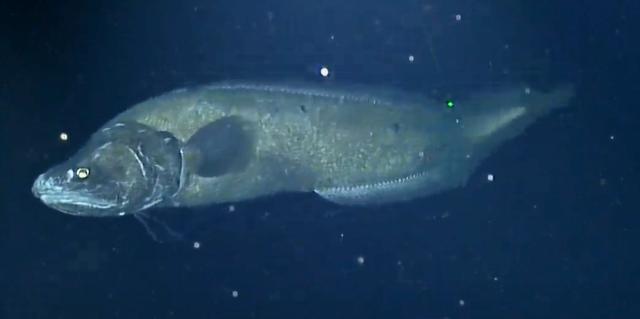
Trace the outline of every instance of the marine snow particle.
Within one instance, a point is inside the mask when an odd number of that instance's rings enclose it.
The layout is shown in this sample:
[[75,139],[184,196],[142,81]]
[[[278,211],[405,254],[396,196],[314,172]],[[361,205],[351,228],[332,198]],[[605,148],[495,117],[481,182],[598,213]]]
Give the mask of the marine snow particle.
[[320,75],[325,78],[329,76],[330,72],[328,68],[329,67],[323,66],[320,69]]
[[66,132],[61,132],[59,135],[59,139],[64,142],[68,141],[69,136],[68,135]]

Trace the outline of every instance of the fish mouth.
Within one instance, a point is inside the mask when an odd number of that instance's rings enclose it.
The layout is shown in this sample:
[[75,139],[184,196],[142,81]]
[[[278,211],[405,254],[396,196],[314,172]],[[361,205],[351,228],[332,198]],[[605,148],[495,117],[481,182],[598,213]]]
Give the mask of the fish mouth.
[[54,178],[48,178],[42,173],[35,181],[32,187],[32,192],[36,198],[40,199],[46,206],[67,214],[79,216],[101,216],[99,212],[109,210],[114,208],[118,205],[114,202],[103,199],[96,196],[88,190],[72,190],[67,188],[62,185]]

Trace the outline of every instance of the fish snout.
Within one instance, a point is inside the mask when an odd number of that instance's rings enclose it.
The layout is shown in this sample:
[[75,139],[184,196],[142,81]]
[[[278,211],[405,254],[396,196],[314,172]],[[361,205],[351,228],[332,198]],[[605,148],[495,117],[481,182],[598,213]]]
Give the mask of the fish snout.
[[36,179],[33,184],[31,190],[33,194],[36,198],[41,198],[43,191],[45,183],[45,178],[44,174],[40,174]]

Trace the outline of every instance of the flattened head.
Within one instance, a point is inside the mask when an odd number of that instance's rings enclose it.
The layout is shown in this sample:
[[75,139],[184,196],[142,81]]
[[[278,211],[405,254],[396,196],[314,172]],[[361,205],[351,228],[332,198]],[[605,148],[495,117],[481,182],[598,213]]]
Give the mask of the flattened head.
[[158,132],[137,123],[118,123],[96,133],[86,145],[70,159],[52,168],[37,177],[32,187],[33,194],[49,207],[65,213],[83,216],[118,216],[137,212],[162,202],[168,194],[172,195],[178,189],[181,158],[178,141],[164,132]]

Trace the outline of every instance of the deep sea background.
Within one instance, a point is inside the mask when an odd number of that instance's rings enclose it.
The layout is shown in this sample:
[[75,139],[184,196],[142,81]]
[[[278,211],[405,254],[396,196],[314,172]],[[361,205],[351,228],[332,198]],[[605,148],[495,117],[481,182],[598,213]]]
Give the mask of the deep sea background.
[[[640,208],[637,77],[640,72],[639,1],[449,0],[191,1],[31,1],[5,0],[0,3],[0,278],[0,318],[413,318],[640,318]],[[132,104],[174,88],[230,79],[287,80],[384,85],[437,96],[460,96],[476,90],[524,82],[542,90],[570,80],[578,88],[570,106],[539,120],[523,134],[503,145],[477,169],[466,187],[405,203],[372,208],[342,208],[310,195],[284,195],[235,204],[232,212],[226,204],[178,213],[208,215],[193,233],[200,248],[191,241],[161,244],[153,242],[134,218],[94,219],[69,216],[48,209],[31,195],[30,186],[37,174],[70,156],[103,123]],[[317,74],[323,64],[331,69],[327,80]],[[71,137],[65,144],[58,139],[60,131]],[[495,174],[495,181],[487,182],[486,174]]]

